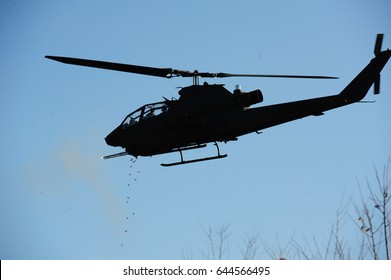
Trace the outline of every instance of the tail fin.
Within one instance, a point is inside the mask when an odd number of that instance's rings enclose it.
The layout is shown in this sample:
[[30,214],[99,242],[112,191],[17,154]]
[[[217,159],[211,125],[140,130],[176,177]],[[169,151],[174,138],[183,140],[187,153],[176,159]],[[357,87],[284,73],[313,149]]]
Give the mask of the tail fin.
[[374,50],[375,56],[370,62],[352,81],[339,95],[344,97],[346,103],[353,103],[359,101],[365,97],[372,85],[374,85],[374,93],[377,94],[380,92],[380,73],[385,65],[388,61],[391,56],[391,50],[381,51],[382,42],[383,38],[383,34],[378,34],[377,36]]

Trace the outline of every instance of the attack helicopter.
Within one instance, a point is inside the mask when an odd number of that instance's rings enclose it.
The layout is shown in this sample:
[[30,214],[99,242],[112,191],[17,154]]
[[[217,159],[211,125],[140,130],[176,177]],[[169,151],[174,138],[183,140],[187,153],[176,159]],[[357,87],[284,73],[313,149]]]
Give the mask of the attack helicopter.
[[[240,136],[255,132],[259,133],[264,129],[309,116],[321,116],[326,111],[358,102],[364,98],[373,84],[375,94],[380,93],[380,73],[391,56],[391,50],[381,51],[383,34],[378,34],[376,40],[374,51],[375,56],[368,64],[339,94],[328,96],[253,108],[252,105],[263,102],[263,94],[259,89],[245,93],[237,86],[232,93],[221,84],[200,83],[198,78],[227,78],[234,77],[279,78],[333,79],[337,77],[321,76],[245,74],[215,73],[179,70],[170,68],[160,68],[58,56],[44,56],[48,58],[63,63],[132,73],[166,78],[181,77],[189,77],[193,79],[193,85],[179,89],[179,99],[165,99],[164,101],[146,104],[128,114],[118,127],[113,130],[105,139],[108,145],[125,149],[126,151],[102,157],[108,159],[128,155],[137,156],[151,156],[168,153],[179,152],[181,161],[170,163],[162,163],[161,166],[171,166],[224,158],[228,155],[220,153],[218,142],[236,141]],[[189,150],[205,148],[209,143],[214,143],[218,153],[214,156],[185,160],[182,152]]]

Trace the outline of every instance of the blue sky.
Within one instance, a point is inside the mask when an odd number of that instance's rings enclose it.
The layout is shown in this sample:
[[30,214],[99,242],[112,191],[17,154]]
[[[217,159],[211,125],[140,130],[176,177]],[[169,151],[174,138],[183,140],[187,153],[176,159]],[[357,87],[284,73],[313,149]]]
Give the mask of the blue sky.
[[[1,62],[0,67],[1,188],[0,203],[1,222],[0,259],[180,259],[184,249],[197,259],[209,251],[208,244],[202,229],[229,224],[229,258],[240,259],[243,240],[247,234],[260,233],[262,246],[276,247],[276,238],[282,247],[293,235],[300,243],[303,236],[314,237],[325,247],[338,208],[352,200],[359,200],[357,183],[373,179],[373,164],[381,169],[390,154],[391,132],[389,127],[391,96],[391,67],[387,64],[382,73],[381,95],[373,96],[371,92],[365,99],[377,101],[372,104],[357,104],[331,111],[320,117],[311,117],[265,130],[261,135],[253,134],[241,137],[240,141],[220,145],[221,151],[228,154],[227,159],[164,169],[159,163],[178,160],[177,154],[138,159],[134,164],[129,157],[103,161],[100,156],[120,151],[105,145],[104,137],[121,122],[126,115],[143,104],[177,96],[177,87],[191,85],[191,79],[166,79],[67,65],[44,59],[45,55],[69,56],[159,67],[216,72],[320,75],[339,76],[339,80],[321,81],[237,78],[207,81],[211,83],[224,83],[230,91],[239,83],[245,91],[261,89],[264,95],[264,103],[259,106],[339,93],[372,59],[376,33],[385,33],[383,48],[391,48],[391,4],[387,0],[353,1],[322,1],[22,1],[0,1]],[[352,221],[354,214],[344,216],[343,236],[354,249],[359,232]],[[214,152],[212,147],[205,151],[191,152],[190,157]],[[270,258],[261,247],[259,258]]]

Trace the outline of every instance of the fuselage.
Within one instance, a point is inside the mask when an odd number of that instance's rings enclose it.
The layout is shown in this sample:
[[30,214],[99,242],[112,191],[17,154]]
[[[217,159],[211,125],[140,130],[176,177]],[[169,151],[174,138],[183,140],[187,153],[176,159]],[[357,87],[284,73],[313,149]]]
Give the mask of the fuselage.
[[134,156],[148,156],[170,152],[191,146],[217,141],[226,142],[234,140],[243,135],[309,116],[321,116],[327,111],[357,102],[364,98],[371,86],[378,78],[382,69],[391,56],[391,51],[387,50],[379,53],[339,94],[323,97],[252,108],[250,106],[263,100],[262,93],[258,90],[247,93],[236,91],[231,93],[221,85],[195,85],[179,90],[180,100],[170,100],[145,105],[127,116],[123,123],[105,138],[108,145],[122,147],[130,154]]

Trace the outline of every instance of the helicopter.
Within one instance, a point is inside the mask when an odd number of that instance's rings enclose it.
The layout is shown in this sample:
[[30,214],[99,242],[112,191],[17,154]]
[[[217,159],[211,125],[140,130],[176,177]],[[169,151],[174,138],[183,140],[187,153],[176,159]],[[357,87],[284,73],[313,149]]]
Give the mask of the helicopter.
[[[44,57],[63,63],[132,73],[166,78],[181,77],[189,77],[193,78],[193,84],[179,89],[179,99],[174,98],[170,100],[166,98],[162,101],[143,105],[126,116],[119,126],[106,136],[105,140],[108,145],[125,149],[126,151],[102,157],[108,159],[129,155],[136,157],[141,156],[151,156],[179,151],[180,161],[160,164],[164,167],[225,158],[228,154],[221,154],[218,142],[238,141],[238,137],[254,132],[259,133],[264,129],[309,116],[321,116],[327,111],[361,101],[374,84],[374,94],[380,93],[380,73],[391,56],[391,50],[381,51],[383,34],[377,34],[374,51],[375,56],[368,64],[339,94],[260,107],[250,107],[263,101],[263,94],[259,89],[244,93],[238,85],[232,93],[221,84],[200,83],[199,78],[219,78],[242,77],[271,78],[337,79],[336,77],[324,76],[278,75],[215,73],[180,70],[169,68],[160,68],[93,60],[49,55]],[[183,151],[205,148],[210,142],[216,146],[217,154],[213,156],[184,160]]]

